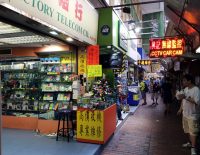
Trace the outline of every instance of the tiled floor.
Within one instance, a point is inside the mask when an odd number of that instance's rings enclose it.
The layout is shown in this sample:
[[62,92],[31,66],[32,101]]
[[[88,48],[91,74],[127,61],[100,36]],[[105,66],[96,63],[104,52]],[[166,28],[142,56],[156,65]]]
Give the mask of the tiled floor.
[[[38,136],[35,132],[29,131],[10,129],[3,129],[2,136],[2,145],[3,143],[2,151],[2,155],[54,155],[94,155],[98,154],[99,150],[101,149],[101,145],[84,143],[80,143],[72,140],[68,143],[67,140],[61,140],[57,142],[55,138],[56,137],[50,137],[39,135]],[[128,113],[122,113],[125,122],[127,115],[128,117]],[[136,107],[131,107],[131,112],[134,112],[136,109]],[[119,120],[118,124],[120,127],[123,123],[124,122],[120,121]]]
[[130,115],[127,120],[124,124],[113,137],[110,141],[104,148],[101,154],[104,155],[190,155],[190,150],[185,149],[181,148],[182,143],[186,142],[187,138],[183,133],[181,122],[181,117],[176,115],[177,108],[178,106],[173,105],[173,110],[171,114],[167,116],[164,116],[164,106],[160,97],[159,101],[159,105],[155,107],[152,107],[151,104],[150,96],[148,96],[148,105],[143,106],[139,106],[139,107],[134,115]]
[[75,141],[70,141],[68,144],[67,140],[62,140],[56,141],[55,137],[49,137],[38,135],[34,132],[28,131],[9,129],[3,129],[3,133],[2,144],[3,144],[2,155],[94,155],[96,151],[97,150],[98,150],[100,146],[96,144],[80,143],[79,143]]

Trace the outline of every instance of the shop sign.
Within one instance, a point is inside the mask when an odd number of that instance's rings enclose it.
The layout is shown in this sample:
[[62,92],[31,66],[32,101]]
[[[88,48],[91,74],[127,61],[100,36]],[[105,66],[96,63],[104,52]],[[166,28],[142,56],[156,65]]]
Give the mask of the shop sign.
[[86,74],[86,68],[87,70],[86,65],[87,67],[86,60],[87,62],[86,57],[86,50],[79,50],[78,53],[78,74],[81,75]]
[[151,65],[152,61],[150,60],[138,60],[137,63],[138,61],[138,65]]
[[88,65],[87,68],[87,77],[102,77],[102,65]]
[[97,45],[93,45],[95,46],[88,46],[87,51],[87,65],[98,65],[99,63],[99,46]]
[[183,55],[184,51],[184,39],[182,38],[169,38],[165,39],[151,39],[150,42],[150,48],[149,57],[152,58],[156,58],[173,57]]
[[67,53],[69,54],[65,54],[65,56],[61,57],[61,64],[67,64],[76,63],[76,58],[74,54],[75,53]]
[[103,127],[104,121],[104,115],[102,111],[98,110],[78,110],[77,113],[77,139],[85,139],[90,140],[103,141],[104,133],[104,125]]
[[90,6],[87,1],[88,0],[0,0],[1,5],[3,5],[16,11],[19,13],[39,22],[54,29],[70,36],[71,37],[81,41],[84,41],[90,44],[96,44],[97,40],[98,22],[98,15],[97,11]]
[[101,29],[101,33],[104,35],[108,35],[110,32],[110,27],[107,25],[103,25]]

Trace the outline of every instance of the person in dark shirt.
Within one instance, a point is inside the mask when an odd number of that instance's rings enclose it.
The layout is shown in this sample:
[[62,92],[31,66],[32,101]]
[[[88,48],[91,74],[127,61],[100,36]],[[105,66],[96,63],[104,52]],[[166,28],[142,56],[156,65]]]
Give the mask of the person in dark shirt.
[[170,113],[171,111],[172,96],[172,86],[170,80],[170,79],[168,76],[164,81],[162,85],[163,100],[163,101],[166,106],[166,108],[164,114],[166,115]]

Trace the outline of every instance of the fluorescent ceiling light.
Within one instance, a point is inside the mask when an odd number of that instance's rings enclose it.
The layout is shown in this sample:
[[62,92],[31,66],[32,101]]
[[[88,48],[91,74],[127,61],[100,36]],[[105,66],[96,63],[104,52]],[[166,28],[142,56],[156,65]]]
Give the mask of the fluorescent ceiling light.
[[200,46],[196,49],[196,53],[200,53]]
[[68,37],[65,39],[69,42],[72,42],[74,40],[70,37]]
[[50,42],[51,40],[47,38],[42,37],[37,35],[32,35],[34,36],[24,36],[20,37],[4,38],[0,38],[0,42],[7,44],[24,44],[35,43]]
[[59,34],[55,31],[50,31],[49,33],[56,36],[57,35]]
[[25,31],[19,28],[17,28],[13,26],[0,22],[0,34],[7,34],[14,33],[23,32]]

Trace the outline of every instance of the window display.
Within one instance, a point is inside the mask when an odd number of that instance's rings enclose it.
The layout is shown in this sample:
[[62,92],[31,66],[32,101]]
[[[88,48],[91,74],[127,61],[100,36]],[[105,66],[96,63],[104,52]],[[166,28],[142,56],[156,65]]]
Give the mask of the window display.
[[2,107],[3,109],[3,114],[8,115],[16,116],[33,117],[37,117],[45,119],[55,119],[54,110],[61,109],[68,109],[72,100],[72,84],[78,77],[75,73],[75,65],[66,55],[61,57],[50,57],[37,59],[37,61],[32,61],[24,60],[2,63],[1,67],[2,71],[2,77],[3,91],[2,89],[3,103]]

